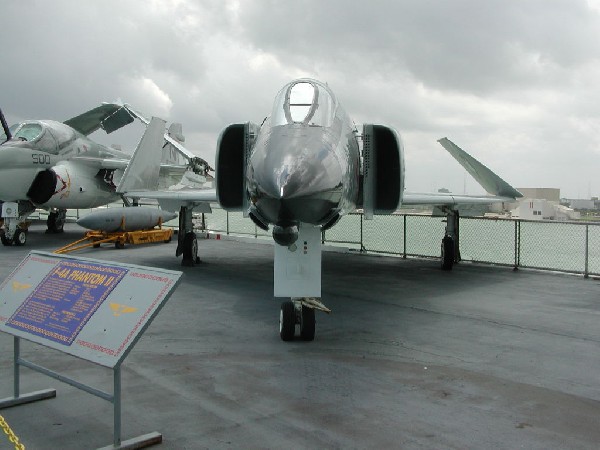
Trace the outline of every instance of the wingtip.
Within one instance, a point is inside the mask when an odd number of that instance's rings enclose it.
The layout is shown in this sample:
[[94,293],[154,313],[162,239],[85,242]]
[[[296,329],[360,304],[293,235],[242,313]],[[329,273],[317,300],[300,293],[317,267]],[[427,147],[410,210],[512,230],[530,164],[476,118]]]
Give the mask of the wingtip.
[[516,198],[522,197],[521,193],[510,185],[487,167],[451,141],[447,138],[441,138],[438,141],[481,186],[489,193],[495,195]]

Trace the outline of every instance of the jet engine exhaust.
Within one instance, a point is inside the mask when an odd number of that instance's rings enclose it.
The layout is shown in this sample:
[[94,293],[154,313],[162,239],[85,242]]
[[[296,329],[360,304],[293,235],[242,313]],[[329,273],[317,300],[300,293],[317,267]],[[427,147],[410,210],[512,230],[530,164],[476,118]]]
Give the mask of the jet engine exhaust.
[[279,245],[287,247],[295,243],[298,238],[298,228],[296,225],[286,226],[274,225],[272,235],[275,242]]

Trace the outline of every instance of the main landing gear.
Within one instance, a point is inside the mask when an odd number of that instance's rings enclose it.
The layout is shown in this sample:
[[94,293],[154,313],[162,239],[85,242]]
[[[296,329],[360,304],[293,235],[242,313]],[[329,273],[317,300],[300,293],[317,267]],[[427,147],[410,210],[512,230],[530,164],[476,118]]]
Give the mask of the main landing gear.
[[193,266],[201,262],[198,253],[198,244],[196,235],[193,230],[192,213],[192,209],[185,206],[180,207],[179,220],[179,224],[178,243],[176,251],[176,256],[182,255],[182,266]]
[[286,301],[281,304],[280,317],[280,336],[283,341],[292,341],[296,334],[296,325],[299,325],[300,338],[305,341],[310,341],[314,340],[315,332],[315,309],[329,313],[332,311],[327,308],[318,300],[314,298],[299,298]]
[[447,210],[446,227],[445,234],[441,243],[441,269],[447,271],[452,270],[454,263],[460,262],[459,241],[459,213],[455,210]]
[[59,209],[57,210],[52,210],[49,214],[47,220],[47,227],[46,234],[54,234],[63,233],[67,209]]
[[447,235],[442,239],[441,248],[441,266],[442,270],[452,270],[454,262],[455,256],[455,245],[454,240],[451,236]]

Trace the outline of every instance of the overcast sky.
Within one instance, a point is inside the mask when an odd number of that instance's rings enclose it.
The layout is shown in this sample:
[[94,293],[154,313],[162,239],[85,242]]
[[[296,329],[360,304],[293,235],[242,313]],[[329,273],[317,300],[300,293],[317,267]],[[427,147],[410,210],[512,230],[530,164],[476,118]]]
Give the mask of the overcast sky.
[[[456,193],[482,192],[436,141],[447,136],[516,187],[560,187],[562,197],[600,196],[600,0],[331,0],[257,1],[115,0],[90,1],[68,0],[0,0],[1,18],[0,107],[12,124],[24,119],[67,120],[106,101],[123,100],[146,115],[182,123],[188,149],[213,162],[218,133],[229,123],[252,121],[260,123],[269,112],[275,94],[288,80],[308,76],[327,82],[356,123],[379,123],[394,127],[404,138],[407,190],[426,192],[445,187]],[[141,126],[107,136],[93,135],[103,143],[120,143],[133,149],[141,133]]]

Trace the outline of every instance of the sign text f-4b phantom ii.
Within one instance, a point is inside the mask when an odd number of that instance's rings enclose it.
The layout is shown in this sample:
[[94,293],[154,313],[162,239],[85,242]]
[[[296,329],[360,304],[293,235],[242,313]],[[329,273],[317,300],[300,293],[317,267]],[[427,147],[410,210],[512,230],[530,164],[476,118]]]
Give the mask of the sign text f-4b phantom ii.
[[[445,194],[415,194],[404,191],[404,167],[403,149],[400,137],[393,129],[382,125],[366,124],[359,132],[327,85],[312,79],[298,79],[286,85],[276,96],[271,114],[260,127],[250,123],[229,125],[221,134],[217,145],[216,166],[216,190],[213,194],[206,191],[188,192],[186,197],[179,196],[182,206],[186,200],[188,207],[212,200],[211,195],[228,211],[243,211],[260,229],[271,230],[275,243],[274,296],[292,298],[281,305],[280,334],[283,340],[292,340],[298,323],[302,340],[313,340],[315,331],[314,309],[326,309],[319,300],[321,296],[321,232],[334,226],[343,215],[361,209],[368,220],[377,214],[391,214],[404,205],[435,205],[447,213],[448,220],[441,247],[443,269],[450,269],[458,257],[457,212],[460,205],[511,201],[522,195],[483,165],[445,138],[439,141],[491,195],[487,196],[473,196]],[[184,246],[183,254],[191,254],[196,240],[191,237]],[[168,193],[160,192],[151,197],[169,199]],[[189,235],[192,230],[184,227],[182,235]]]

